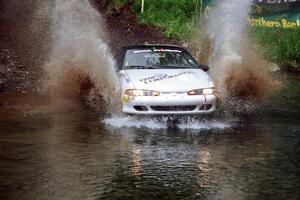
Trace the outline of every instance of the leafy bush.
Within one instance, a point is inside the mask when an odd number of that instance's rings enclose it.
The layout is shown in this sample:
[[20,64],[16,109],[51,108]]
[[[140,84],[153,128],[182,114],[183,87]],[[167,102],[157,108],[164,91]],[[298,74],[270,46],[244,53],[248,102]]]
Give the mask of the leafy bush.
[[113,14],[111,13],[117,12],[124,6],[128,3],[128,0],[91,0],[97,3],[98,6],[99,4],[102,9],[106,9],[106,10],[108,14]]
[[200,9],[199,0],[183,0],[179,1],[169,0],[159,0],[151,1],[145,0],[145,12],[140,14],[141,6],[141,0],[134,0],[133,10],[138,14],[139,21],[142,23],[150,24],[161,28],[168,37],[178,38],[184,40],[190,40],[198,27],[197,23],[200,15]]
[[[145,6],[144,13],[141,13],[141,0],[110,0],[110,4],[116,8],[120,8],[129,2],[133,2],[132,10],[137,14],[138,18],[141,23],[150,24],[161,28],[168,37],[180,39],[182,41],[187,41],[193,44],[199,37],[200,26],[198,24],[200,16],[200,0],[182,0],[178,1],[172,0],[145,0]],[[261,27],[253,27],[251,31],[254,39],[263,49],[266,58],[289,70],[296,70],[300,71],[300,29],[285,29]]]
[[109,4],[114,7],[117,8],[119,8],[125,5],[128,1],[126,0],[104,0],[105,3]]
[[110,1],[116,6],[119,7],[124,6],[127,2],[127,0],[114,0]]
[[256,42],[263,47],[264,54],[270,61],[275,62],[284,68],[288,70],[295,70],[300,71],[300,38],[299,40],[300,33],[300,29],[284,29],[274,28],[258,27],[254,27],[252,30],[253,37]]

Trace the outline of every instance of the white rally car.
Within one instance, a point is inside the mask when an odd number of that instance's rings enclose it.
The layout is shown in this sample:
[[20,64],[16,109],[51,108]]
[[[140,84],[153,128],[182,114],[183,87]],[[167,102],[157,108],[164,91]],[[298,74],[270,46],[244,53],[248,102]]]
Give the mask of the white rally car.
[[213,80],[209,77],[205,71],[208,71],[208,66],[198,64],[190,54],[182,47],[170,45],[136,45],[121,48],[117,54],[116,58],[121,78],[122,97],[123,107],[123,112],[128,114],[147,115],[163,115],[204,114],[211,114],[216,110],[217,98],[215,94],[215,88]]

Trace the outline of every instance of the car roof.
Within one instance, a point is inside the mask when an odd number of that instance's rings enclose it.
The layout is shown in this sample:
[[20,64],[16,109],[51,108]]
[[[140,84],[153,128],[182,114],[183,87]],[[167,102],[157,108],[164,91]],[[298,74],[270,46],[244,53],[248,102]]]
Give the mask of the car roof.
[[155,47],[160,48],[173,48],[186,50],[184,48],[176,45],[164,44],[137,44],[139,45],[135,45],[125,46],[121,48],[124,50],[136,49],[147,48],[151,48]]

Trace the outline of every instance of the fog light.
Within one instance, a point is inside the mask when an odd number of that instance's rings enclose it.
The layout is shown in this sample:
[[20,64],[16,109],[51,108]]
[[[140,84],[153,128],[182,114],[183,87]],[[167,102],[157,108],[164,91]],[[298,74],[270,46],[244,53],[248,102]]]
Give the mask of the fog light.
[[212,107],[212,105],[210,104],[203,104],[205,105],[201,105],[199,108],[199,110],[204,110],[202,111],[206,110],[210,110]]
[[145,106],[134,106],[134,109],[138,111],[148,111],[148,108]]

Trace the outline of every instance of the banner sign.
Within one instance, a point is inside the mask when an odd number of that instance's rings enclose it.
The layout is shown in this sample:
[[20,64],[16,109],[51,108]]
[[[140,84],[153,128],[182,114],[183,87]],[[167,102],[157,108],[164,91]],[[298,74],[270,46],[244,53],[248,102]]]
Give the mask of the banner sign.
[[280,28],[300,28],[300,0],[253,0],[252,12],[249,21],[249,23],[254,26],[260,26]]
[[[255,26],[261,26],[279,28],[300,28],[300,0],[252,0],[253,6],[252,4],[251,14],[249,20],[250,25]],[[202,0],[204,9],[203,9],[205,13],[209,12],[209,11],[213,5],[218,0]]]

